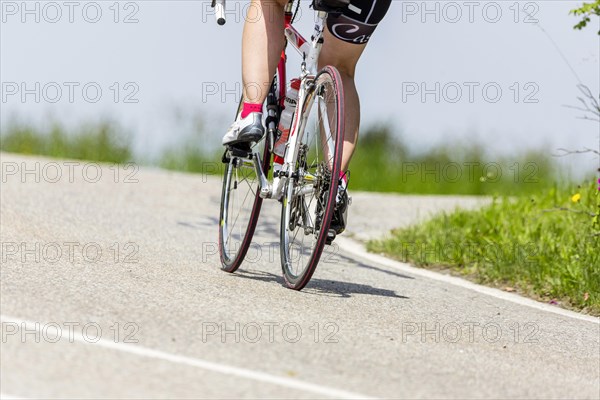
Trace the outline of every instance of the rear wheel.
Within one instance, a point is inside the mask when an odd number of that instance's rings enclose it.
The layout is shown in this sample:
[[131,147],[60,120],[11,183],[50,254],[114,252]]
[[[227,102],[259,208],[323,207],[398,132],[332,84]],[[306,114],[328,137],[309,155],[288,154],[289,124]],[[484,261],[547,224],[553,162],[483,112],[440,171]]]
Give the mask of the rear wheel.
[[264,138],[252,148],[243,149],[228,149],[224,155],[225,168],[221,200],[219,238],[219,247],[222,269],[228,272],[235,272],[241,264],[251,243],[262,204],[262,199],[259,195],[259,181],[256,173],[251,155],[254,148],[263,149],[263,159],[262,166],[264,171],[268,168],[269,160],[268,147]]
[[334,210],[341,164],[344,127],[344,102],[340,73],[333,67],[329,66],[321,70],[315,79],[314,84],[307,94],[304,106],[305,114],[301,117],[296,137],[298,141],[294,172],[287,179],[283,200],[281,226],[281,259],[284,278],[288,287],[299,290],[307,284],[315,270],[326,242],[331,218]]

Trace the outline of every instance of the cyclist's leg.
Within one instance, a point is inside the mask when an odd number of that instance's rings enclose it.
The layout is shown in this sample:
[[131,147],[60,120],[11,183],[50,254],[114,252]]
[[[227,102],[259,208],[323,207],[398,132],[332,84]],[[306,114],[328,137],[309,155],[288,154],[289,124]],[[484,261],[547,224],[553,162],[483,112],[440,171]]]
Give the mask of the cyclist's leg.
[[336,67],[340,73],[343,85],[345,102],[344,105],[345,124],[344,141],[342,159],[342,171],[347,171],[355,147],[358,136],[360,121],[360,103],[354,79],[356,65],[367,44],[360,44],[348,43],[340,40],[335,37],[326,29],[324,35],[324,42],[319,59],[319,68],[328,65],[332,65]]
[[345,130],[342,163],[342,168],[344,172],[348,167],[357,140],[360,120],[360,103],[354,80],[354,76],[356,65],[367,43],[390,7],[392,0],[351,0],[351,6],[344,10],[342,14],[337,16],[328,15],[323,48],[319,62],[323,66],[329,64],[336,66],[342,77],[345,96]]
[[244,87],[243,94],[243,102],[262,104],[266,97],[286,40],[283,34],[284,24],[284,7],[288,0],[252,0],[247,14],[243,32],[242,47],[242,78]]
[[[357,140],[360,121],[360,103],[354,80],[356,65],[366,45],[362,44],[347,43],[336,38],[326,29],[324,33],[324,44],[319,59],[319,67],[330,65],[337,67],[341,77],[344,94],[344,110],[345,126],[342,152],[341,171],[347,171]],[[345,229],[347,218],[348,195],[346,190],[345,182],[340,179],[338,189],[338,194],[336,198],[336,207],[331,220],[327,243],[330,244],[337,234],[342,233]]]
[[264,135],[264,128],[262,124],[262,107],[269,90],[270,84],[284,45],[284,6],[287,0],[252,0],[248,8],[242,38],[242,63],[243,97],[241,112],[222,139],[222,144],[228,146],[240,143],[249,143],[259,141]]

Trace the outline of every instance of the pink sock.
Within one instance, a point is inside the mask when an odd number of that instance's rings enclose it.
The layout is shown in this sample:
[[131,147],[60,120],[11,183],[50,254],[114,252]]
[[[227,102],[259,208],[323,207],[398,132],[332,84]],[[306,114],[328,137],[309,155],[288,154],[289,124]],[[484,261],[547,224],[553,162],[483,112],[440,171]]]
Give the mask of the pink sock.
[[255,112],[262,112],[262,104],[254,103],[250,103],[244,102],[241,114],[241,118],[246,118],[250,113]]
[[345,172],[341,171],[340,171],[339,176],[346,184],[348,179],[348,178]]
[[347,186],[348,181],[348,177],[346,173],[340,170],[339,177],[342,181],[342,184],[345,189]]

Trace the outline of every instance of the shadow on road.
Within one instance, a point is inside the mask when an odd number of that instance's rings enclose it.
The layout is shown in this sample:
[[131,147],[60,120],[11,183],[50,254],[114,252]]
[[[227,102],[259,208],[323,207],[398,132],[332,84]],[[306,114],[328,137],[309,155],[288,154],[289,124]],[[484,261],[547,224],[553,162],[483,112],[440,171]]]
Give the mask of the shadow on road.
[[[413,277],[389,270],[366,264],[347,256],[341,254],[339,246],[335,243],[330,247],[326,247],[322,259],[327,264],[339,263],[340,259],[347,264],[380,272],[394,276],[407,279],[415,279]],[[192,222],[181,221],[177,221],[177,225],[195,229],[200,229],[208,227],[217,227],[219,223],[219,219],[214,217],[204,217]],[[261,234],[268,237],[270,235],[274,238],[279,238],[279,232],[276,224],[270,221],[272,223],[264,223],[256,227],[255,233],[254,246],[257,242],[257,238],[261,237]],[[277,243],[277,239],[270,240],[264,239],[262,243],[270,246]],[[327,262],[328,258],[332,261]]]
[[[313,278],[303,290],[301,293],[305,294],[335,297],[348,298],[355,294],[363,294],[404,299],[408,299],[408,297],[396,294],[393,290],[375,288],[369,285],[349,282],[344,282],[326,279],[319,279]],[[284,282],[283,277],[271,273],[260,271],[248,271],[238,270],[233,276],[242,278],[256,280],[266,282],[276,282],[284,287]]]
[[414,277],[406,275],[393,271],[380,268],[367,264],[366,264],[344,255],[338,254],[337,257],[341,258],[347,264],[376,271],[380,272],[394,276],[406,279],[415,279]]

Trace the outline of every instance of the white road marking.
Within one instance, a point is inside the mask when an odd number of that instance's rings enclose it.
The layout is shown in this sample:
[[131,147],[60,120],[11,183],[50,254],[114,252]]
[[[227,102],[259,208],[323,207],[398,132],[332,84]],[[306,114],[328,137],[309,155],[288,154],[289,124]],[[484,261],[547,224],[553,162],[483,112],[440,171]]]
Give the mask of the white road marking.
[[518,304],[567,317],[594,323],[600,324],[600,318],[583,314],[553,306],[530,299],[522,297],[516,294],[502,291],[498,289],[487,287],[456,277],[443,274],[437,272],[419,268],[372,253],[367,252],[362,244],[349,238],[337,237],[336,242],[344,252],[374,263],[397,269],[410,274],[415,275],[465,288],[490,296],[498,298]]
[[[148,358],[152,358],[190,366],[224,374],[276,385],[284,387],[334,398],[355,399],[372,399],[372,397],[306,382],[290,378],[273,375],[263,372],[259,372],[212,362],[190,357],[173,354],[140,346],[122,343],[118,343],[102,338],[93,343],[83,337],[82,333],[74,331],[72,337],[74,342],[86,344],[123,352]],[[40,326],[44,326],[43,330],[46,335],[54,337],[62,334],[53,325],[43,325],[41,321],[37,324],[26,320],[5,315],[0,315],[0,321],[8,323],[24,324],[27,329],[41,331]]]

